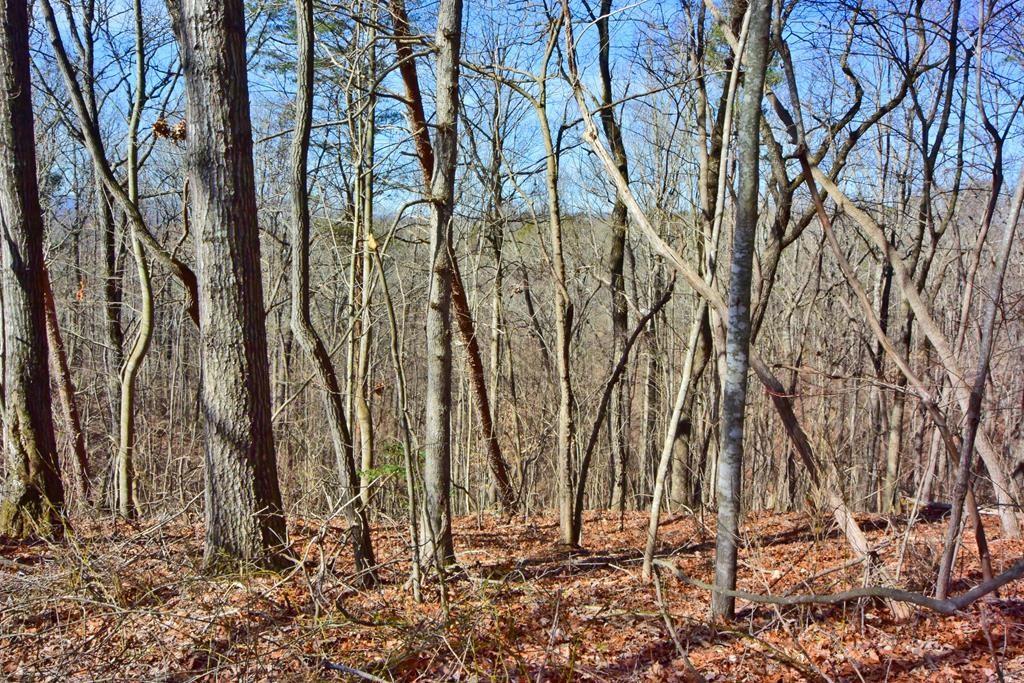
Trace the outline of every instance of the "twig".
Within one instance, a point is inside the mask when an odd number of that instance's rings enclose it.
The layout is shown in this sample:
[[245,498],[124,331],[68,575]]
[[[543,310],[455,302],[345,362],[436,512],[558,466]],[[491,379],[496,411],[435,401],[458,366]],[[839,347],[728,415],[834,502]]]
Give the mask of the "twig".
[[344,673],[358,678],[376,683],[390,683],[390,682],[367,672],[342,664],[332,662],[325,658],[321,660],[322,666],[327,669]]
[[656,568],[652,576],[654,582],[656,598],[658,606],[667,629],[672,639],[678,653],[683,660],[685,666],[689,674],[698,682],[702,683],[706,680],[694,666],[688,656],[687,650],[682,645],[679,639],[673,622],[670,615],[667,610],[663,599],[660,578]]

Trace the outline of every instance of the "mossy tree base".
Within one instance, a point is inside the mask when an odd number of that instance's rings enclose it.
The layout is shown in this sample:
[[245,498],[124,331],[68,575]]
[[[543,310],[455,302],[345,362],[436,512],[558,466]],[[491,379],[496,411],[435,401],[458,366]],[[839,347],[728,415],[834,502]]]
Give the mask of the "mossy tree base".
[[51,503],[37,491],[30,489],[19,495],[8,495],[0,501],[0,536],[16,540],[23,540],[37,538],[56,539],[63,536],[64,524],[60,515]]

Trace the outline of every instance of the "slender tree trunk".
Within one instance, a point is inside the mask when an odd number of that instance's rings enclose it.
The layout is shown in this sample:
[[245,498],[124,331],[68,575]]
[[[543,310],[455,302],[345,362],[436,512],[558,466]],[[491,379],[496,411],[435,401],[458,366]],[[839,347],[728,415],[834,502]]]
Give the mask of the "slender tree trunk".
[[201,398],[205,424],[205,468],[206,561],[213,564],[223,556],[270,564],[277,562],[286,540],[271,421],[268,358],[249,112],[244,9],[241,0],[184,0],[171,6],[186,83],[188,134],[187,162],[192,203],[192,220],[197,250],[202,387]]
[[546,178],[549,212],[549,230],[551,243],[554,281],[556,344],[556,368],[559,388],[556,467],[557,471],[560,540],[567,545],[579,545],[582,528],[573,515],[575,479],[572,466],[575,435],[570,351],[573,305],[568,293],[566,271],[562,245],[562,231],[558,183],[558,164],[557,151],[552,144],[546,117],[541,115],[542,134],[546,139],[548,157]]
[[[515,497],[508,471],[490,415],[491,408],[482,372],[483,365],[473,322],[454,251],[449,245],[447,249],[450,262],[444,269],[451,291],[444,295],[452,300],[445,305],[449,321],[446,329],[450,329],[450,310],[453,303],[461,337],[466,349],[466,360],[474,394],[474,402],[481,425],[482,436],[486,445],[492,474],[498,484],[501,503],[507,513],[515,509]],[[407,118],[428,194],[437,204],[432,186],[441,180],[436,172],[435,158],[439,163],[441,140],[436,139],[436,147],[431,141],[427,125],[414,57],[409,39],[409,22],[403,0],[390,0],[396,51],[399,61],[399,69],[406,92]],[[457,101],[458,55],[456,54],[455,72],[451,80],[455,89],[454,118],[450,124],[451,131],[455,131],[457,123]],[[448,135],[448,124],[437,127],[438,135]],[[432,303],[428,309],[428,335],[430,330],[431,312],[435,309]],[[431,295],[441,295],[431,286]],[[452,180],[454,183],[454,163],[453,161]],[[441,30],[439,22],[438,35],[440,40]],[[461,3],[457,11],[461,17]],[[455,51],[460,50],[456,40]]]
[[435,161],[430,186],[430,247],[431,255],[429,300],[426,318],[427,375],[425,417],[425,508],[434,561],[440,567],[455,561],[451,532],[451,376],[452,354],[451,343],[452,251],[452,230],[457,150],[457,129],[459,98],[459,65],[463,5],[462,0],[442,0],[438,10],[436,38],[436,132],[433,149]]
[[416,459],[411,417],[408,409],[406,376],[401,354],[401,340],[397,318],[379,251],[371,235],[367,247],[372,254],[382,287],[382,292],[389,322],[390,340],[390,353],[396,376],[398,409],[400,417],[406,490],[408,498],[408,511],[407,518],[410,536],[411,560],[410,576],[415,600],[420,601],[422,569],[420,556],[419,511],[417,488],[419,477],[419,466]]
[[119,378],[124,358],[124,336],[121,313],[122,299],[122,274],[117,262],[117,232],[109,197],[98,171],[94,171],[96,178],[94,183],[95,205],[95,214],[102,232],[104,279],[104,307],[106,342],[105,356],[110,404],[110,423],[115,430],[120,420],[120,382]]
[[[473,322],[466,314],[470,309],[462,279],[455,270],[452,279],[452,297],[458,303],[455,307],[455,318],[466,346],[468,377],[473,390],[473,400],[480,423],[480,432],[485,443],[490,470],[495,482],[503,510],[510,514],[515,510],[516,498],[508,473],[505,461],[501,452],[485,382],[485,371]],[[496,390],[496,385],[492,383],[492,390]]]
[[[754,0],[750,7],[749,34],[744,61],[746,66],[737,127],[739,186],[733,235],[728,300],[728,324],[726,344],[726,371],[723,382],[721,441],[716,491],[718,507],[715,570],[715,586],[735,590],[740,514],[744,427],[750,335],[750,292],[755,235],[758,221],[761,101],[769,51],[768,34],[771,2],[767,0]],[[713,593],[712,606],[714,615],[731,619],[735,610],[735,597],[722,593]]]
[[370,280],[371,259],[366,247],[367,236],[372,233],[372,193],[374,116],[375,106],[369,105],[363,115],[371,120],[356,122],[356,137],[360,139],[355,184],[356,188],[351,261],[350,316],[352,331],[349,342],[349,403],[356,427],[358,455],[352,459],[358,464],[362,505],[367,510],[370,500],[370,487],[374,477],[374,433],[368,389],[368,382],[372,329],[369,309],[371,290],[368,284]]
[[88,455],[79,411],[75,395],[76,390],[58,320],[49,272],[44,274],[44,299],[50,370],[55,377],[58,388],[63,416],[66,423],[77,468],[77,493],[83,505],[88,503],[91,483],[90,479]]
[[[880,492],[881,499],[879,509],[883,513],[895,513],[899,511],[898,481],[901,449],[903,441],[906,387],[906,376],[900,375],[897,380],[887,421],[888,428],[885,452],[885,469]],[[906,306],[901,306],[901,313],[905,324],[904,331],[899,340],[899,354],[908,358],[912,337],[913,315]]]
[[371,583],[376,579],[373,571],[375,563],[369,526],[355,463],[352,439],[345,413],[341,389],[330,355],[313,325],[310,315],[310,219],[307,182],[307,164],[312,115],[314,72],[314,22],[312,0],[296,0],[296,22],[298,45],[296,123],[291,153],[292,193],[292,220],[290,226],[290,238],[292,245],[291,282],[291,329],[295,338],[311,360],[318,379],[324,386],[324,398],[338,474],[342,485],[343,505],[342,512],[349,526],[347,534],[352,547],[356,567],[365,583]]
[[3,331],[3,383],[2,410],[6,469],[0,501],[0,534],[17,538],[33,536],[60,536],[65,495],[59,467],[51,410],[44,297],[46,279],[43,252],[44,227],[38,193],[30,70],[28,9],[25,0],[1,0],[0,5],[0,229],[3,238],[0,253],[0,285]]
[[[624,258],[627,229],[627,212],[625,204],[617,193],[610,217],[611,241],[608,259],[611,295],[612,343],[612,363],[619,357],[627,335],[628,313],[624,288]],[[599,66],[601,103],[600,118],[612,155],[621,174],[628,181],[628,162],[620,129],[614,113],[610,59],[609,17],[612,10],[612,0],[601,0],[597,25],[599,37]],[[617,385],[610,410],[613,484],[612,495],[612,509],[620,513],[624,510],[626,497],[628,448],[625,427],[629,407],[626,382]]]
[[375,463],[375,443],[369,391],[369,373],[373,334],[370,306],[371,289],[368,285],[373,261],[365,242],[373,229],[373,184],[374,164],[375,106],[370,106],[367,113],[370,119],[366,124],[364,148],[364,154],[370,162],[364,165],[364,176],[362,182],[362,205],[360,227],[362,234],[362,248],[360,252],[362,278],[364,285],[361,289],[360,308],[360,334],[358,340],[356,364],[355,408],[359,434],[360,454],[360,466],[362,474],[361,491],[363,508],[368,510]]
[[141,304],[139,326],[135,342],[122,370],[120,399],[119,443],[116,465],[117,488],[116,493],[118,514],[129,519],[136,514],[133,458],[136,438],[135,425],[135,386],[137,377],[152,340],[154,307],[151,279],[146,255],[139,239],[132,235],[132,248],[140,284]]
[[[135,446],[135,389],[136,379],[149,349],[153,335],[154,304],[152,286],[147,256],[137,232],[133,229],[131,237],[132,251],[135,260],[140,287],[141,303],[139,325],[135,342],[122,370],[121,381],[119,436],[119,446],[117,460],[117,506],[120,516],[128,518],[136,515],[133,454]],[[128,171],[128,199],[137,207],[139,199],[138,180],[138,130],[145,101],[146,71],[143,20],[141,0],[134,0],[136,77],[134,102],[129,123],[127,171]]]
[[[691,468],[690,463],[691,443],[694,437],[693,427],[696,392],[688,390],[674,431],[673,448],[673,461],[671,467],[671,501],[675,506],[692,505],[695,501],[693,484],[690,478]],[[697,339],[691,382],[693,386],[699,381],[708,363],[711,347],[711,333],[707,307],[702,305],[700,319],[700,333]],[[696,492],[696,501],[699,505],[699,488]],[[697,467],[691,471],[700,471]]]
[[686,354],[672,413],[667,423],[666,433],[658,463],[643,561],[642,575],[645,580],[650,580],[660,518],[661,506],[664,495],[666,482],[672,462],[673,444],[678,440],[677,425],[681,424],[683,409],[689,397],[693,395],[692,389],[697,351],[700,344],[700,333],[705,317],[707,303],[702,300],[698,314],[691,326]]
[[[633,223],[658,255],[662,256],[697,294],[707,301],[712,309],[726,316],[728,309],[727,304],[718,291],[684,261],[677,251],[667,244],[657,232],[618,172],[610,155],[600,140],[599,133],[587,106],[576,63],[575,46],[571,23],[565,23],[565,40],[569,78],[584,124],[583,138],[599,158],[605,170],[625,200]],[[832,463],[819,461],[797,419],[785,388],[762,359],[751,350],[750,365],[769,394],[789,438],[805,467],[815,492],[831,510],[837,524],[847,538],[849,545],[858,557],[870,559],[870,549],[866,537],[853,517],[838,488],[838,480]],[[817,181],[829,183],[828,193],[845,198],[816,168],[813,175]],[[873,225],[862,211],[853,216],[860,224]],[[570,16],[567,0],[562,0],[563,16]],[[849,211],[858,212],[846,199],[843,206]],[[715,467],[717,460],[709,457],[709,467]],[[896,603],[897,616],[901,616],[898,603]],[[901,274],[894,266],[894,273]]]

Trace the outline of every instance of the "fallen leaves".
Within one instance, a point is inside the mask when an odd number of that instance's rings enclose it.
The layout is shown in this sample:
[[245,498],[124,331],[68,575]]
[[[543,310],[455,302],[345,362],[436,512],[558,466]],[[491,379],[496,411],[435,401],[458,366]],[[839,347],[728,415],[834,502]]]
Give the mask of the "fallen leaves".
[[[319,520],[292,523],[295,556],[313,559],[282,574],[252,572],[226,578],[201,574],[202,534],[198,522],[181,519],[146,532],[92,520],[76,520],[76,542],[61,546],[0,545],[0,676],[178,680],[320,680],[343,675],[323,668],[324,661],[341,663],[388,680],[611,680],[686,681],[686,668],[664,626],[652,586],[639,580],[639,559],[647,518],[641,513],[627,514],[621,531],[617,515],[588,514],[586,553],[556,548],[556,525],[541,517],[526,523],[484,518],[458,519],[455,541],[463,574],[450,582],[451,615],[446,624],[433,586],[426,586],[427,603],[416,605],[407,586],[407,542],[401,526],[375,528],[383,585],[370,591],[354,590],[341,527],[319,536]],[[740,603],[741,620],[730,625],[709,622],[707,593],[664,578],[665,606],[692,663],[707,680],[791,681],[813,678],[836,680],[985,680],[1024,674],[1024,586],[1010,584],[999,596],[950,619],[921,613],[907,623],[894,623],[884,607],[870,603],[780,609]],[[756,515],[745,524],[740,589],[760,592],[828,591],[858,585],[864,569],[852,562],[841,538],[823,531],[804,515]],[[679,516],[664,524],[660,553],[669,554],[692,576],[710,579],[713,550],[701,521]],[[942,535],[942,524],[916,526],[903,579],[926,586],[930,550]],[[897,565],[902,527],[875,523],[869,535],[892,568]],[[997,572],[1024,552],[1022,542],[995,539],[991,545]],[[981,576],[975,558],[965,544],[959,584],[970,585]]]

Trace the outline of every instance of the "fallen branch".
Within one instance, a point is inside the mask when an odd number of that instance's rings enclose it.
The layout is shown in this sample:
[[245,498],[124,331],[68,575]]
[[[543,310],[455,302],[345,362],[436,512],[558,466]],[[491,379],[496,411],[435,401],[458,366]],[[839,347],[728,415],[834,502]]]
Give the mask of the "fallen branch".
[[706,680],[694,666],[689,658],[687,650],[683,646],[678,636],[672,619],[663,600],[661,584],[659,577],[655,571],[652,577],[654,582],[656,599],[662,618],[675,646],[678,655],[682,659],[687,672],[692,679],[701,683],[705,683]]
[[331,662],[329,659],[322,659],[321,663],[324,668],[329,670],[336,671],[365,680],[377,683],[389,683],[384,679],[369,673],[343,664]]
[[894,588],[874,586],[858,588],[834,594],[822,595],[809,594],[780,596],[764,595],[720,588],[687,576],[673,563],[666,560],[656,560],[655,564],[669,571],[679,580],[696,587],[752,602],[788,606],[811,604],[840,604],[866,598],[875,598],[916,605],[946,615],[952,615],[1014,580],[1024,577],[1024,560],[1020,560],[1008,570],[954,598],[938,599],[917,593]]

